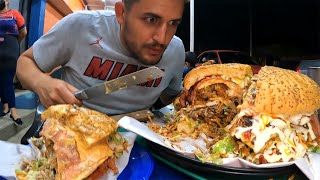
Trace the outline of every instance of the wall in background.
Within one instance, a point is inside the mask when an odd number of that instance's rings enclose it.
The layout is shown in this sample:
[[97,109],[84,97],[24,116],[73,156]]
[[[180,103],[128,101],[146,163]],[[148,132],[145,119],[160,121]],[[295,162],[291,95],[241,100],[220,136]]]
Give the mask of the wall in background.
[[48,32],[58,21],[64,17],[64,15],[55,8],[51,3],[47,2],[46,5],[45,15],[44,22],[44,27],[43,32],[44,34]]
[[73,12],[81,10],[84,10],[85,7],[82,1],[83,0],[64,0],[66,3],[70,8]]
[[80,10],[84,10],[86,8],[85,7],[81,0],[47,0],[46,5],[44,23],[44,27],[43,32],[44,34],[48,32],[55,24],[65,16],[69,14]]
[[[83,4],[82,0],[47,0],[46,4],[44,21],[43,34],[47,33],[56,23],[64,17],[71,13],[81,10],[84,10],[85,8],[84,4]],[[61,66],[57,67],[48,74],[51,74],[60,68],[60,67]],[[59,75],[60,74],[56,75],[59,76]]]
[[20,0],[16,0],[14,1],[10,1],[9,6],[10,10],[11,9],[19,10],[19,6]]

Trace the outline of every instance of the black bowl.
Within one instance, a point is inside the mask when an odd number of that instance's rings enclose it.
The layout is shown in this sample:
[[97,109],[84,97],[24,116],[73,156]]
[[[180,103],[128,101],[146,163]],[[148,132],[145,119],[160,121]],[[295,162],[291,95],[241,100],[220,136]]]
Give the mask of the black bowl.
[[257,169],[253,168],[241,168],[219,165],[208,163],[204,163],[196,159],[190,158],[152,142],[148,140],[148,144],[152,152],[173,163],[193,173],[206,178],[211,179],[256,179],[271,179],[269,178],[278,179],[287,179],[294,174],[294,179],[308,179],[300,170],[295,164],[289,166],[273,168],[261,168]]

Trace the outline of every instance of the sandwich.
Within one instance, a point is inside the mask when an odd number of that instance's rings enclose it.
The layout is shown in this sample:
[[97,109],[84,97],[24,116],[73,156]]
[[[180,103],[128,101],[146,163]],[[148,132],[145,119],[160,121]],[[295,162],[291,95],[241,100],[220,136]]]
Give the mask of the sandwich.
[[313,80],[306,76],[293,71],[269,66],[264,66],[260,72],[251,79],[251,84],[243,99],[243,103],[238,107],[240,111],[233,120],[226,128],[229,133],[237,140],[239,144],[243,143],[244,151],[239,155],[243,158],[258,164],[293,161],[293,160],[304,157],[308,151],[314,147],[319,147],[319,124],[317,111],[320,107],[320,88]]
[[109,170],[114,173],[118,173],[118,169],[115,161],[126,149],[128,145],[126,140],[117,133],[117,123],[111,118],[106,115],[99,112],[74,105],[55,105],[50,107],[42,113],[42,118],[45,122],[40,133],[41,138],[32,138],[32,146],[37,148],[41,152],[41,156],[36,159],[22,162],[20,169],[16,170],[16,175],[18,179],[54,179],[58,180],[67,179],[97,179]]
[[200,66],[191,70],[184,78],[184,89],[181,95],[174,100],[175,117],[173,122],[167,123],[166,126],[162,127],[153,124],[148,126],[153,130],[159,133],[163,136],[170,137],[169,141],[175,140],[179,137],[189,137],[196,139],[200,137],[203,132],[209,140],[206,143],[209,147],[211,143],[215,143],[219,138],[224,136],[225,132],[223,128],[228,125],[237,113],[237,106],[241,103],[243,95],[249,85],[252,72],[250,65],[231,63],[229,64],[216,64]]
[[229,124],[237,112],[236,107],[241,103],[242,97],[246,89],[249,85],[252,72],[250,65],[238,64],[233,63],[231,64],[218,64],[201,66],[194,69],[187,74],[184,79],[184,90],[179,99],[179,108],[176,104],[176,109],[180,111],[180,119],[191,119],[196,121],[203,122],[216,127],[222,128]]
[[[224,150],[224,147],[233,147],[235,143],[233,143],[233,138],[228,135],[224,128],[229,124],[238,112],[237,106],[242,103],[242,98],[250,84],[250,80],[253,74],[250,65],[231,63],[229,64],[211,64],[200,66],[191,70],[184,78],[184,89],[181,95],[173,101],[175,113],[174,118],[166,118],[172,120],[167,122],[165,126],[161,126],[155,123],[149,123],[149,128],[162,136],[172,144],[179,148],[180,147],[179,142],[190,142],[192,146],[199,150],[199,152],[192,151],[199,157],[203,157],[207,154],[204,149],[211,149],[218,141],[224,141],[218,145],[219,153],[218,158],[214,157],[214,164],[219,161],[221,153],[220,149]],[[232,153],[228,151],[224,157],[230,157]],[[232,144],[229,146],[223,146],[226,144]],[[197,142],[202,142],[199,144],[195,143]]]

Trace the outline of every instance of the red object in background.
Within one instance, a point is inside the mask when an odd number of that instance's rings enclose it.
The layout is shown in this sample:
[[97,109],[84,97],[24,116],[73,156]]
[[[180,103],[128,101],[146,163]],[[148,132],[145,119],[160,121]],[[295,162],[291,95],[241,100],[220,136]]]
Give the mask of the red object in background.
[[23,17],[18,10],[10,10],[9,11],[2,13],[0,13],[0,35],[4,35],[7,34],[17,36],[19,35],[19,31],[24,28],[26,27],[24,18]]
[[313,59],[311,60],[301,60],[297,66],[296,69],[296,71],[303,74],[308,75],[308,69],[314,67],[320,67],[320,59]]
[[248,55],[244,53],[239,51],[229,50],[209,50],[201,53],[198,57],[198,62],[196,65],[196,67],[201,65],[209,60],[214,60],[216,64],[231,63],[237,63],[246,64],[250,65],[254,74],[257,74],[261,68],[262,67],[258,62],[253,59]]

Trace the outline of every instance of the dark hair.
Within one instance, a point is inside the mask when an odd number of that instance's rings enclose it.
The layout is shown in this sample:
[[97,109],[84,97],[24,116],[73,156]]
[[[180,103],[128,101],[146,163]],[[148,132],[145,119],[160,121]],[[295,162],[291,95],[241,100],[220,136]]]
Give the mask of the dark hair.
[[[140,0],[122,0],[122,2],[124,2],[126,10],[130,10],[133,4],[139,1]],[[186,4],[187,2],[188,4],[189,0],[184,0]]]
[[2,10],[6,7],[5,2],[4,0],[0,0],[0,10]]
[[121,0],[124,2],[126,10],[130,10],[134,3],[138,2],[140,0]]
[[185,53],[185,61],[189,63],[190,63],[190,64],[193,68],[198,61],[196,54],[193,52],[188,51],[188,52]]

